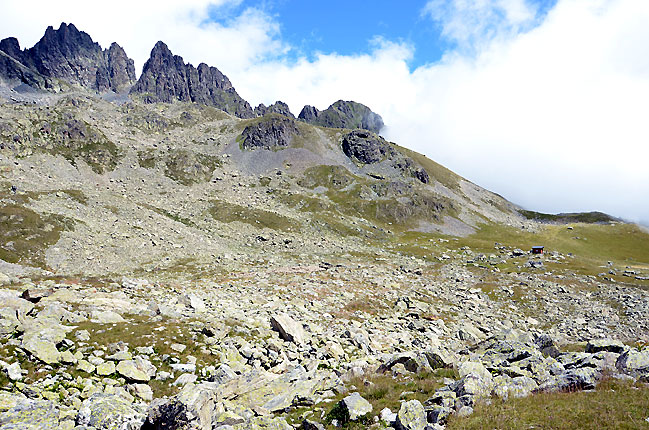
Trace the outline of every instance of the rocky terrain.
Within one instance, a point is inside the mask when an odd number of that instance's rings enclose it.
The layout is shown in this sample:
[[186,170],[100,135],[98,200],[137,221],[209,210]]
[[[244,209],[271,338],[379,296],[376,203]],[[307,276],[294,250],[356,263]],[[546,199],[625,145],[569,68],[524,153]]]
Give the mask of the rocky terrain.
[[[130,77],[128,56],[103,50],[71,25],[63,25],[38,42],[53,48],[20,50],[18,43],[5,38],[0,49],[0,256],[0,429],[286,429],[351,428],[440,429],[472,414],[478,405],[543,393],[588,390],[611,378],[632,383],[646,397],[649,367],[649,234],[602,214],[564,214],[557,216],[528,212],[422,156],[381,138],[382,119],[360,103],[339,101],[323,112],[306,106],[296,120],[284,102],[252,109],[218,70],[203,64],[195,69],[159,42],[137,83]],[[47,73],[29,61],[38,51],[51,62]],[[546,245],[544,255],[530,254],[531,245]],[[61,63],[82,71],[71,76]]]

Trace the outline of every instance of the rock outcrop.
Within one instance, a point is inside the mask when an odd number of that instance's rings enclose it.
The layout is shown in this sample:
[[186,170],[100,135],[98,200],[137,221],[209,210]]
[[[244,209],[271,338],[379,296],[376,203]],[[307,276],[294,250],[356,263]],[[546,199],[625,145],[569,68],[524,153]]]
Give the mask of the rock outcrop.
[[320,111],[315,107],[308,105],[304,106],[298,117],[300,119],[311,124],[327,127],[354,129],[359,128],[379,133],[384,126],[381,116],[371,111],[369,107],[357,102],[340,100],[329,106],[325,111]]
[[273,104],[269,106],[265,106],[264,104],[260,104],[254,109],[254,113],[258,116],[263,116],[270,113],[274,113],[286,116],[293,119],[295,118],[287,104],[281,101],[278,101]]
[[172,53],[164,42],[158,41],[154,47],[149,58],[145,64],[140,78],[131,90],[131,94],[141,94],[146,103],[163,102],[168,103],[176,101],[194,102],[218,108],[226,112],[241,118],[251,118],[255,116],[252,108],[236,91],[229,79],[216,68],[202,63],[197,68],[190,64],[184,62],[183,58]]
[[425,184],[430,182],[430,178],[426,170],[409,157],[402,154],[383,138],[373,133],[363,130],[355,130],[344,135],[342,139],[342,149],[346,156],[352,160],[363,165],[380,163],[384,161],[390,161],[392,167],[403,173],[407,176],[413,177]]
[[242,148],[251,150],[258,149],[270,149],[289,146],[294,137],[300,133],[294,120],[284,117],[274,116],[251,125],[247,126],[242,133]]
[[[0,41],[0,49],[8,58],[0,55],[0,75],[6,80],[17,80],[36,89],[59,90],[53,79],[59,79],[73,85],[99,92],[113,91],[122,92],[128,89],[135,81],[135,72],[133,60],[128,57],[122,47],[115,43],[105,50],[86,33],[77,29],[73,24],[62,23],[57,30],[50,26],[37,44],[27,50],[22,50],[16,38],[8,38]],[[16,63],[10,62],[12,58]]]

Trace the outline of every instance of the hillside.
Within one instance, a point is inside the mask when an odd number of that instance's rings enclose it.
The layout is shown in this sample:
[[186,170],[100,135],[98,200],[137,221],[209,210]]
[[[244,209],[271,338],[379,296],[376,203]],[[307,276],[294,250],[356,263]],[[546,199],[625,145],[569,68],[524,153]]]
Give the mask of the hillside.
[[[70,24],[50,29],[36,47],[25,49],[7,38],[0,43],[0,399],[0,429],[254,429],[389,428],[402,429],[481,428],[580,427],[590,415],[594,428],[642,428],[649,402],[649,233],[601,213],[549,215],[525,210],[423,156],[381,137],[382,118],[361,103],[338,100],[323,112],[306,105],[297,119],[283,102],[253,108],[236,93],[233,83],[214,66],[188,64],[159,41],[137,83],[125,53],[113,45],[106,51]],[[544,413],[544,404],[551,404],[557,415]],[[538,245],[545,246],[544,255],[530,253]]]

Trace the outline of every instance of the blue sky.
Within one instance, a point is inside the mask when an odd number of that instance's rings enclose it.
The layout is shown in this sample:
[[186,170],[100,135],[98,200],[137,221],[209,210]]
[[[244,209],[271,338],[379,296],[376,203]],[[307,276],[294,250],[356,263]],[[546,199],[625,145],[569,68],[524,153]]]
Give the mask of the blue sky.
[[[442,25],[426,11],[427,1],[412,1],[398,2],[386,0],[357,1],[332,0],[324,2],[289,0],[266,0],[264,1],[244,1],[210,8],[208,21],[216,22],[224,25],[241,14],[246,9],[255,8],[271,16],[278,22],[281,37],[291,48],[285,56],[290,59],[305,58],[313,60],[316,54],[326,54],[355,55],[370,52],[376,43],[377,39],[405,44],[411,47],[413,55],[408,62],[409,67],[413,70],[422,65],[439,61],[445,53],[457,48],[457,42],[442,34]],[[540,22],[545,14],[556,4],[556,0],[523,0],[536,10],[536,23]],[[500,20],[496,19],[487,25],[497,26]],[[502,20],[502,11],[496,10],[495,14]],[[441,3],[452,4],[442,0]]]

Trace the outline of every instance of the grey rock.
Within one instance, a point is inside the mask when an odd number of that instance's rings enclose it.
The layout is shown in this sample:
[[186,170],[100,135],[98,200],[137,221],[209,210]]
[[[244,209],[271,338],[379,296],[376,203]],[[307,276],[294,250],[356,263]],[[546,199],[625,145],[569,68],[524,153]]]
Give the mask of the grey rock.
[[262,116],[273,113],[281,115],[294,119],[295,117],[291,112],[287,104],[281,101],[278,101],[273,104],[267,107],[263,104],[258,105],[254,110],[254,113],[258,116]]
[[78,414],[76,421],[77,425],[91,426],[99,430],[140,430],[145,419],[145,414],[134,408],[131,404],[121,396],[101,393],[95,393],[83,402]]
[[143,428],[150,430],[178,430],[185,429],[208,430],[212,430],[212,423],[215,413],[214,394],[211,389],[201,385],[188,384],[183,388],[179,394],[169,399],[155,399],[150,405],[147,418]]
[[190,64],[185,64],[183,58],[172,54],[164,42],[158,41],[154,47],[149,58],[145,64],[140,78],[131,90],[131,94],[142,94],[145,102],[151,103],[158,102],[189,101],[215,107],[241,118],[251,118],[255,116],[253,111],[249,104],[239,96],[228,78],[217,69],[202,63],[196,68]]
[[59,425],[59,411],[54,402],[48,401],[18,400],[13,407],[0,415],[0,429],[5,430],[56,430]]
[[412,401],[403,402],[398,413],[394,427],[398,430],[424,430],[427,424],[427,414],[422,404],[417,400],[410,400]]
[[[12,38],[0,41],[0,49],[11,58],[23,66],[24,70],[18,71],[14,69],[12,78],[18,78],[24,83],[39,89],[60,90],[54,79],[60,79],[74,85],[100,92],[109,91],[119,92],[124,90],[135,82],[135,71],[133,61],[127,57],[123,49],[114,42],[108,50],[103,50],[87,33],[80,31],[72,24],[62,23],[56,31],[50,25],[44,35],[34,47],[21,51],[17,41]],[[4,71],[0,67],[0,74]],[[6,69],[3,74],[6,76]]]
[[282,313],[271,317],[270,321],[272,329],[278,331],[282,339],[301,345],[306,342],[306,336],[301,325],[286,314]]
[[341,424],[344,424],[351,421],[356,421],[372,412],[372,405],[358,393],[354,392],[341,400],[332,410],[331,415],[338,419]]
[[640,350],[632,348],[620,355],[616,363],[616,367],[622,372],[629,374],[636,377],[645,376],[649,375],[649,349],[647,348]]
[[317,422],[310,421],[306,419],[302,421],[300,428],[302,430],[325,430],[325,427],[321,424]]
[[602,351],[611,352],[615,353],[620,354],[627,348],[621,341],[610,339],[597,339],[595,340],[591,340],[587,343],[586,348],[586,353],[596,353]]
[[254,124],[248,125],[243,131],[241,135],[242,139],[242,148],[250,150],[259,149],[271,149],[284,147],[288,147],[292,141],[294,137],[298,135],[299,131],[293,119],[279,116],[274,116],[264,119]]
[[355,129],[358,128],[368,130],[378,134],[384,126],[382,118],[365,105],[356,102],[339,100],[323,111],[318,110],[312,106],[306,105],[299,114],[298,118],[308,123],[325,127]]

